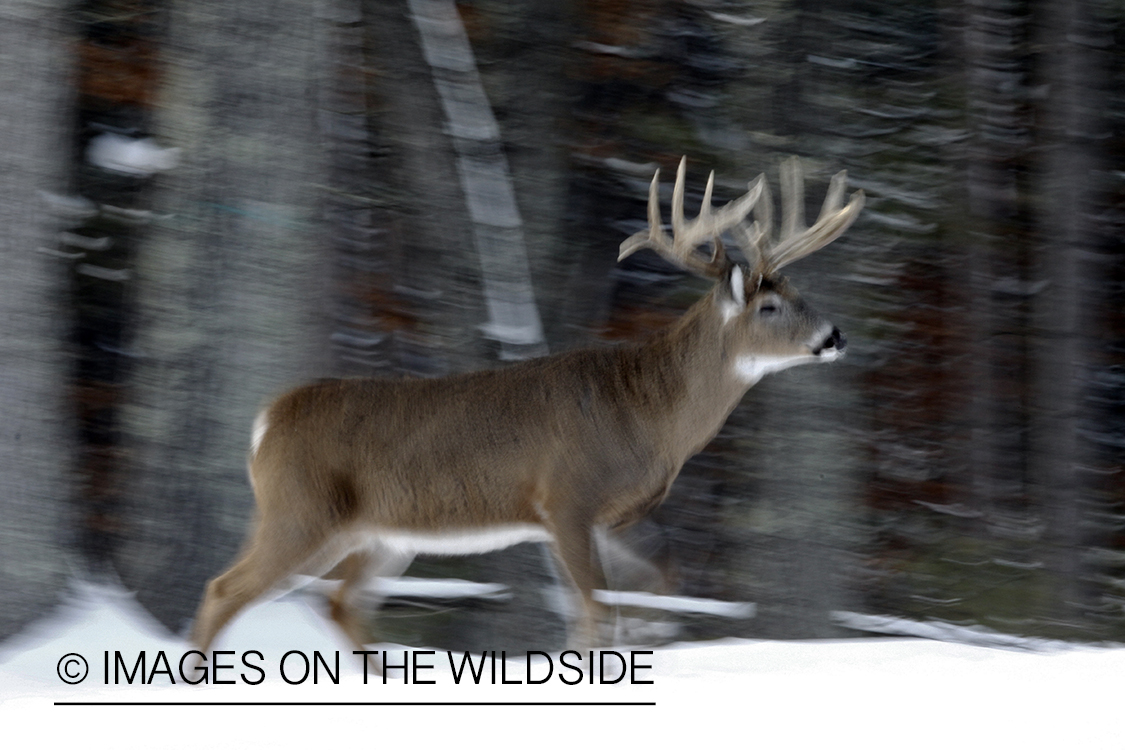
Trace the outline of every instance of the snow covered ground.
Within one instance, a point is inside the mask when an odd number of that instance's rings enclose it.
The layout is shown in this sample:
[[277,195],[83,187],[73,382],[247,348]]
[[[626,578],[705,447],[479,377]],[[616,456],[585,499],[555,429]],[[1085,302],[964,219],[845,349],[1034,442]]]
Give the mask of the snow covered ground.
[[[600,684],[596,668],[591,685],[588,660],[551,654],[551,677],[541,684],[529,684],[526,659],[473,659],[480,685],[463,671],[458,685],[452,674],[465,655],[391,651],[390,664],[417,664],[406,683],[397,669],[387,683],[372,673],[364,685],[362,660],[300,596],[290,596],[249,609],[222,635],[219,677],[235,685],[184,684],[178,663],[190,646],[160,628],[126,593],[113,589],[79,585],[72,600],[29,631],[0,644],[0,738],[4,747],[150,748],[209,747],[316,747],[345,740],[356,746],[429,747],[443,742],[476,745],[564,746],[629,742],[629,746],[724,745],[759,748],[1125,748],[1125,649],[1092,648],[1000,649],[922,639],[874,638],[810,642],[726,641],[676,645],[645,654],[616,649],[637,665],[634,677],[654,684]],[[537,681],[549,673],[545,658],[533,659],[529,679]],[[89,672],[80,684],[66,684],[81,675],[80,661],[69,653],[83,655]],[[139,671],[136,660],[143,650],[147,660]],[[185,661],[186,677],[200,675]],[[341,664],[332,681],[337,651]],[[310,675],[301,682],[307,657]],[[103,705],[59,705],[99,701]]]

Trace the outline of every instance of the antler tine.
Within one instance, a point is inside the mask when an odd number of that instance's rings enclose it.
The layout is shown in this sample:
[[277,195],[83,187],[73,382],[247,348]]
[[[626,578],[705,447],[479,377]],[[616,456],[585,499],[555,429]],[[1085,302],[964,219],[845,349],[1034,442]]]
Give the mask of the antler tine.
[[[705,215],[710,219],[711,215],[713,187],[714,187],[715,172],[711,169],[705,189],[703,201],[701,206],[700,215],[701,221]],[[726,258],[725,249],[720,236],[721,232],[712,236],[713,251],[710,264],[717,266],[726,266]]]
[[621,243],[619,247],[618,262],[646,247],[665,247],[668,243],[668,237],[663,233],[659,204],[659,181],[660,171],[658,167],[650,184],[647,209],[649,226],[648,230],[635,233]]
[[846,186],[846,171],[842,171],[833,177],[819,216],[812,227],[805,227],[804,214],[803,176],[798,159],[794,157],[783,163],[781,171],[782,193],[784,217],[780,241],[771,248],[762,250],[763,272],[768,275],[834,241],[854,222],[864,204],[864,192],[858,189],[852,196],[847,205],[842,207]]
[[[726,230],[736,226],[754,207],[760,198],[763,182],[750,183],[746,194],[714,212],[711,203],[714,184],[714,172],[710,174],[698,218],[689,221],[684,218],[684,198],[686,175],[686,157],[681,159],[673,189],[671,216],[673,235],[670,239],[662,229],[659,205],[659,169],[650,185],[648,211],[649,229],[634,234],[621,243],[618,261],[645,247],[651,247],[668,260],[681,267],[703,276],[716,278],[731,264],[718,237]],[[709,262],[694,254],[695,248],[709,241],[714,241],[714,251]]]
[[763,188],[762,197],[755,209],[756,224],[759,226],[758,249],[763,255],[774,234],[774,205],[768,182],[763,179]]
[[847,176],[846,169],[833,176],[820,213],[818,217],[818,222],[828,217],[830,213],[840,210],[842,205],[847,183]]
[[[684,213],[684,198],[686,175],[686,156],[684,156],[679,163],[673,189],[671,208],[671,218],[673,237],[674,244],[677,238],[684,237],[687,229]],[[700,210],[700,218],[706,214],[708,208],[705,203]]]
[[694,255],[694,249],[718,234],[708,231],[712,222],[711,207],[711,198],[713,190],[714,175],[713,170],[709,177],[699,215],[690,222],[686,221],[684,214],[684,198],[686,178],[686,156],[682,156],[678,166],[674,185],[671,208],[671,218],[673,235],[672,244],[666,258],[697,274],[705,276],[717,276],[721,265],[725,260],[725,253],[717,245],[710,262],[703,261]]

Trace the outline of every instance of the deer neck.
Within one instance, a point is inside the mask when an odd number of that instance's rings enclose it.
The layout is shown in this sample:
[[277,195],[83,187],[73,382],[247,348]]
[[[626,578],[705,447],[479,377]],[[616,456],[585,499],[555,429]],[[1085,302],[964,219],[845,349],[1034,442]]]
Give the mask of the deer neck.
[[653,428],[669,431],[674,438],[671,444],[684,453],[681,460],[685,460],[706,445],[720,429],[749,387],[746,381],[737,377],[734,367],[734,354],[726,350],[722,328],[729,322],[722,312],[717,292],[713,291],[695,304],[673,325],[657,334],[641,348],[647,360],[641,366],[660,373],[658,380],[663,386],[664,408],[660,417],[662,424]]

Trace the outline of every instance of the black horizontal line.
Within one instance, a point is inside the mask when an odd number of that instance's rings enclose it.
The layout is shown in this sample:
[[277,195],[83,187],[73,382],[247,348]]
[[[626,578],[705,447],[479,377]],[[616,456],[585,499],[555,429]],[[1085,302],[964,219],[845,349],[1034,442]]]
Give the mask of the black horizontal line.
[[284,701],[55,701],[54,706],[655,706],[656,702],[600,701],[543,701],[539,702],[527,701],[431,701],[337,702],[333,701],[319,702]]

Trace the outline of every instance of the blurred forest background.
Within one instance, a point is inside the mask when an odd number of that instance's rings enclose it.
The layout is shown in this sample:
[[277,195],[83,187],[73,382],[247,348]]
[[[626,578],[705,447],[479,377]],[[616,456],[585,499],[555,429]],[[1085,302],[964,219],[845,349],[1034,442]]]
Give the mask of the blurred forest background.
[[[738,195],[763,170],[775,186],[782,156],[803,157],[811,212],[839,168],[869,197],[858,223],[838,242],[791,268],[790,278],[850,339],[846,360],[771,376],[751,390],[716,440],[686,466],[666,503],[622,540],[660,572],[655,590],[758,605],[753,619],[680,614],[665,637],[842,637],[875,628],[873,615],[985,627],[1006,633],[1086,640],[1125,640],[1125,139],[1124,5],[1104,0],[3,0],[0,20],[0,638],[49,611],[73,576],[117,575],[168,628],[182,631],[208,579],[231,561],[250,522],[253,504],[244,466],[252,416],[270,395],[315,376],[435,377],[585,345],[603,346],[642,335],[678,317],[707,287],[645,252],[616,265],[617,244],[642,225],[651,171],[689,155],[689,216],[700,202],[706,169],[717,170],[717,204]],[[388,607],[381,632],[401,642],[460,648],[559,648],[564,630],[548,555],[531,544],[480,557],[417,563],[410,573],[507,583],[516,596],[508,603]]]

